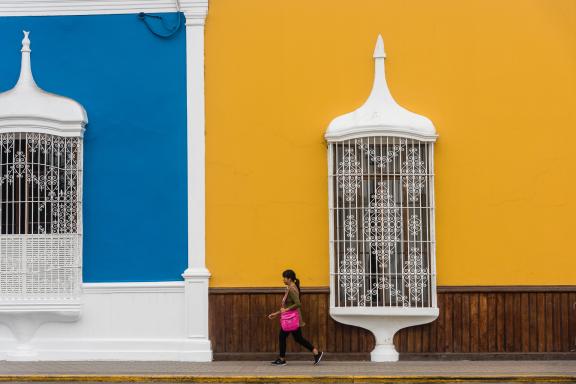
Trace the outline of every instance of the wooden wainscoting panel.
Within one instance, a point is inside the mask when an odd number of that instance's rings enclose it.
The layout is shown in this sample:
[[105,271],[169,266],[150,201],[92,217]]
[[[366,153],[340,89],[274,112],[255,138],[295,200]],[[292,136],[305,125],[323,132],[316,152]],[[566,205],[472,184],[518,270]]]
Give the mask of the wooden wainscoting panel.
[[[576,286],[533,287],[489,287],[438,287],[439,318],[431,323],[404,329],[395,335],[394,342],[403,359],[435,359],[465,358],[482,359],[513,358],[576,358]],[[267,319],[267,314],[278,309],[284,291],[280,288],[210,288],[209,327],[215,359],[228,359],[271,358],[277,351],[279,326],[278,321]],[[302,290],[303,318],[307,325],[303,329],[304,336],[317,346],[333,355],[331,359],[367,359],[374,346],[374,338],[369,331],[335,322],[329,315],[329,290],[324,287],[315,287]],[[306,358],[306,351],[289,338],[288,351],[298,358]]]

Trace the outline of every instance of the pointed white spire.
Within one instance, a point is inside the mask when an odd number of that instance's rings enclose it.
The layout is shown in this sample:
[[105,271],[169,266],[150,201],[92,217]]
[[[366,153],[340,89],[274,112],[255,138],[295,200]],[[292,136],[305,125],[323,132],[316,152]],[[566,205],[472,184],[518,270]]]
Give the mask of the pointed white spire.
[[379,34],[377,40],[373,56],[375,58],[386,58],[386,54],[384,48],[384,43],[381,34]]
[[21,56],[21,67],[20,76],[16,86],[17,88],[24,87],[37,87],[32,74],[31,65],[31,51],[30,46],[29,31],[23,31],[24,37],[22,41]]
[[372,91],[366,103],[370,103],[375,99],[379,102],[391,103],[395,104],[396,103],[391,95],[386,81],[385,66],[385,61],[386,55],[384,49],[384,44],[382,36],[379,33],[373,54],[374,62],[374,79]]
[[437,136],[434,126],[429,119],[407,110],[398,104],[391,95],[386,79],[385,66],[386,55],[382,36],[378,35],[373,55],[374,61],[374,81],[370,95],[362,106],[354,111],[336,118],[331,122],[325,135],[326,139],[330,141],[336,141],[365,136],[395,136],[410,137],[421,140],[435,141]]
[[24,35],[24,37],[22,41],[22,47],[21,52],[31,52],[30,46],[29,31],[23,31]]

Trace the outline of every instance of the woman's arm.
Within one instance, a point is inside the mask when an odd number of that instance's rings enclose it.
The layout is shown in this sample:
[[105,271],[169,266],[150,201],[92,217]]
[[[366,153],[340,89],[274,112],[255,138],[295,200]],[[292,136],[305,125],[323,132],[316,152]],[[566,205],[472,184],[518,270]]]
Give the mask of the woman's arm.
[[274,318],[280,314],[280,311],[276,311],[278,312],[274,312],[268,315],[269,320],[270,319],[273,319]]

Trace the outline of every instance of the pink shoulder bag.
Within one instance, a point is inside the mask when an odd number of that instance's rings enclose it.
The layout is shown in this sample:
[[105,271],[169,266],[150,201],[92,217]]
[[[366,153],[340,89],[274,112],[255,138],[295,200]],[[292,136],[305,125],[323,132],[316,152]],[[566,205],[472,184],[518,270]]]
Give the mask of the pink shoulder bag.
[[[288,332],[298,330],[300,321],[298,309],[295,309],[289,310],[281,313],[280,318],[280,324],[283,331]],[[286,292],[282,301],[282,305],[283,307],[289,292],[289,288]]]

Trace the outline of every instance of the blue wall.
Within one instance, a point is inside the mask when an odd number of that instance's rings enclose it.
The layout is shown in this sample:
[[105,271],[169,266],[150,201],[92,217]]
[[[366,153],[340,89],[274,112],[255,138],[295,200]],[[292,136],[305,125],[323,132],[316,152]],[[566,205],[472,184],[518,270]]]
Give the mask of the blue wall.
[[[161,39],[150,33],[136,15],[101,15],[97,16],[29,17],[0,17],[0,92],[13,87],[19,75],[22,29],[31,31],[32,67],[37,84],[45,90],[73,98],[86,108],[89,120],[85,136],[84,177],[84,281],[92,282],[181,280],[181,274],[187,267],[186,176],[186,117],[185,38],[184,28],[172,39]],[[176,21],[176,14],[165,14],[169,22]]]

